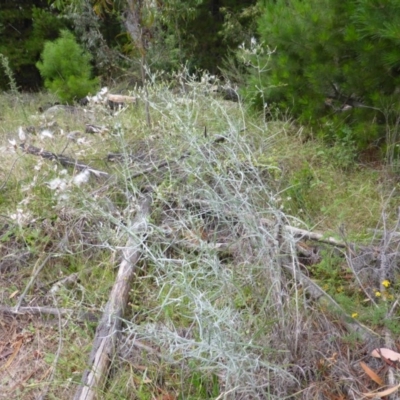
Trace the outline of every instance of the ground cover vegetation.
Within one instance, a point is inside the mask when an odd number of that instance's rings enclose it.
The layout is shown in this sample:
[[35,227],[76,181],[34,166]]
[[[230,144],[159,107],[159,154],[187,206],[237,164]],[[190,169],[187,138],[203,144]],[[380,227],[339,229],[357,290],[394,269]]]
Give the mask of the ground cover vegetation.
[[[24,93],[15,58],[3,48],[1,60],[7,90],[1,94],[0,241],[0,398],[111,399],[345,399],[389,396],[398,389],[398,354],[376,349],[399,350],[399,189],[397,153],[396,2],[358,1],[351,4],[332,1],[267,2],[165,1],[159,9],[154,2],[58,1],[36,4],[37,27],[47,18],[57,27],[74,33],[60,33],[62,39],[41,37],[43,47],[33,58],[44,78],[58,78],[53,69],[46,77],[46,67],[56,66],[63,79],[47,85],[49,92]],[[96,77],[129,103],[108,102],[105,92],[80,103],[74,101],[101,86],[78,90]],[[63,63],[67,39],[82,68]],[[47,47],[62,49],[39,59],[48,38]],[[385,14],[388,23],[368,29]],[[202,38],[207,20],[212,29]],[[101,353],[98,342],[108,350]]]

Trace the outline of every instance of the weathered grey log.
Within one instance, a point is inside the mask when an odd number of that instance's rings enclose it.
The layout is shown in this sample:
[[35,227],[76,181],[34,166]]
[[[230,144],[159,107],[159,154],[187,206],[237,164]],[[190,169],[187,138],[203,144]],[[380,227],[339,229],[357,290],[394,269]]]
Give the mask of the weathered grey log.
[[116,352],[116,344],[121,328],[121,321],[128,299],[132,280],[134,276],[135,267],[141,256],[141,248],[143,241],[143,235],[146,230],[146,218],[150,211],[151,197],[145,197],[141,204],[140,209],[131,226],[128,228],[132,234],[129,238],[123,252],[123,256],[115,282],[101,320],[97,328],[91,353],[89,359],[89,369],[84,372],[82,382],[75,395],[74,400],[93,400],[101,397],[101,391],[106,380],[110,364]]

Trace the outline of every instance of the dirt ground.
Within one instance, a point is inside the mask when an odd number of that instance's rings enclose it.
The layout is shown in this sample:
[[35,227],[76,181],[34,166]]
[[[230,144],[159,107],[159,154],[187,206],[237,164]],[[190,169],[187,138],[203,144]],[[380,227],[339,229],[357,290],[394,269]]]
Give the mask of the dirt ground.
[[50,387],[55,384],[54,377],[57,366],[57,359],[63,345],[59,337],[59,322],[57,317],[51,319],[35,315],[13,315],[7,312],[0,311],[0,399],[22,399],[27,400],[44,398],[47,392],[52,392],[59,399],[69,399],[73,396],[74,384],[67,387]]

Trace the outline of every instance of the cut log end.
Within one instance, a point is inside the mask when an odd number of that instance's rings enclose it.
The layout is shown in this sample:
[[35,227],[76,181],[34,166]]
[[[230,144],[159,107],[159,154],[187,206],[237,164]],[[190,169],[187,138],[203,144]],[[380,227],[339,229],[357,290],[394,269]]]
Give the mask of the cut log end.
[[107,97],[107,104],[111,109],[115,109],[121,107],[122,107],[126,104],[133,104],[137,103],[137,98],[132,96],[118,95],[109,94]]

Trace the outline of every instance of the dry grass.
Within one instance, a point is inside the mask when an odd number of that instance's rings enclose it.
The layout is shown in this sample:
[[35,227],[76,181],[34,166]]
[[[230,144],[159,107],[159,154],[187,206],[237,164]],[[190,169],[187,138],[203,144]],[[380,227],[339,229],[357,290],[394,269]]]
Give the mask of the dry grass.
[[[15,103],[6,95],[0,99],[4,109],[1,144],[0,241],[0,297],[2,306],[52,307],[63,315],[28,315],[0,314],[0,395],[12,399],[48,398],[71,399],[84,371],[97,321],[108,297],[128,234],[127,229],[143,192],[151,193],[153,206],[142,257],[131,292],[118,350],[112,363],[107,386],[99,389],[102,399],[330,399],[361,398],[360,393],[373,389],[375,384],[367,379],[358,363],[379,343],[379,334],[384,332],[382,324],[365,320],[378,336],[353,322],[344,303],[335,308],[327,295],[315,299],[297,277],[300,272],[324,286],[322,270],[299,264],[295,239],[282,228],[287,224],[334,229],[344,221],[350,234],[378,225],[382,208],[396,199],[380,181],[382,173],[359,168],[344,172],[330,165],[319,142],[304,142],[293,123],[276,121],[264,124],[238,104],[220,100],[211,93],[212,84],[188,80],[188,93],[173,94],[165,84],[151,86],[150,105],[153,127],[146,125],[143,105],[132,106],[114,115],[98,106],[90,113],[80,110],[44,117],[36,111],[43,98],[25,96]],[[91,176],[87,183],[78,170],[61,167],[59,163],[23,153],[19,147],[18,127],[23,126],[28,144],[76,159],[110,174],[109,178]],[[87,122],[104,127],[102,134],[85,134]],[[348,278],[329,278],[329,295]],[[356,306],[368,308],[358,294]],[[261,219],[272,221],[268,228],[260,223]],[[27,126],[35,126],[35,134],[27,132]],[[354,284],[354,279],[348,280],[347,288]],[[347,292],[350,303],[356,298]],[[379,365],[367,359],[373,368]],[[113,152],[113,162],[106,156]]]

